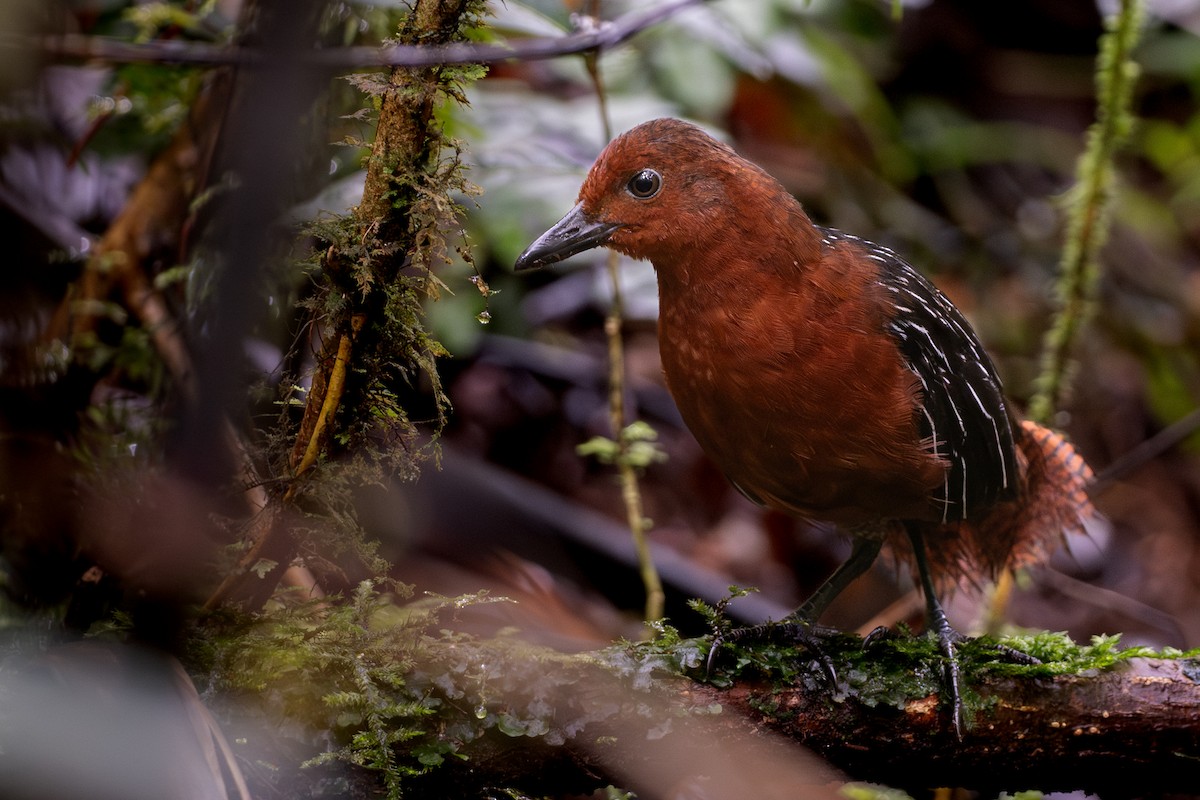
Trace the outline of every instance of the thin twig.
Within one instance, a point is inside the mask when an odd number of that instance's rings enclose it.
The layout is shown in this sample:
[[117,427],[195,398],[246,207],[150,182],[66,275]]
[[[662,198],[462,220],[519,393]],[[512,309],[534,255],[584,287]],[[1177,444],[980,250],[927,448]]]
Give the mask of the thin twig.
[[[510,44],[462,43],[438,46],[416,45],[394,45],[382,48],[356,47],[311,51],[306,58],[313,65],[337,69],[373,67],[418,67],[459,64],[487,64],[512,60],[526,61],[541,60],[588,52],[599,52],[617,47],[633,36],[689,7],[703,3],[708,0],[671,0],[655,7],[633,11],[593,28],[582,29],[560,37],[531,38]],[[253,49],[193,42],[167,41],[133,43],[102,37],[68,34],[34,38],[10,34],[0,36],[0,50],[13,49],[24,52],[34,47],[53,58],[95,60],[118,63],[163,63],[200,66],[236,65],[251,66],[263,61],[261,54]]]
[[[629,459],[629,440],[626,434],[625,383],[625,364],[623,342],[623,296],[621,288],[618,254],[610,249],[606,263],[612,294],[612,300],[604,327],[607,340],[609,364],[609,405],[610,425],[617,450],[615,458],[628,524],[638,558],[639,569],[646,595],[644,610],[644,621],[651,622],[662,619],[665,600],[662,584],[647,541],[647,525],[636,468]],[[597,96],[605,141],[611,141],[613,134],[606,93],[598,62],[599,51],[592,50],[585,53],[585,62]]]

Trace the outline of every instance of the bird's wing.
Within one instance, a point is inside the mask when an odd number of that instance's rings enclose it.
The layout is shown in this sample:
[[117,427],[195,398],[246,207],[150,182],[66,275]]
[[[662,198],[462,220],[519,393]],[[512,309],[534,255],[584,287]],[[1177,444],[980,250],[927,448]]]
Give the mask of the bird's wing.
[[936,499],[943,507],[943,522],[966,519],[1002,500],[1016,496],[1019,480],[1012,421],[995,368],[979,339],[959,310],[929,281],[893,251],[869,241],[830,229],[821,229],[828,245],[840,241],[856,248],[879,268],[879,283],[891,299],[894,306],[887,328],[922,387],[923,399],[918,424],[930,450],[950,464],[943,487]]

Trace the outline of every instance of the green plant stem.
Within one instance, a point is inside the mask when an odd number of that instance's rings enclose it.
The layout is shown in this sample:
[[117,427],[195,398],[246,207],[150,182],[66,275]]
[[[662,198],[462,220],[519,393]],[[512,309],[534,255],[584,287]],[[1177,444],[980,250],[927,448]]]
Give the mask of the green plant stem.
[[[663,617],[664,595],[661,580],[651,554],[646,534],[648,525],[644,512],[637,472],[629,457],[629,438],[624,434],[626,414],[624,399],[625,391],[625,364],[623,344],[623,300],[619,272],[619,258],[616,252],[610,250],[606,264],[612,292],[612,301],[604,326],[607,342],[609,366],[608,379],[610,424],[617,447],[616,465],[628,524],[637,555],[640,574],[646,595],[644,613],[645,622],[654,622]],[[593,51],[585,54],[586,65],[597,94],[605,141],[613,139],[606,93],[598,65],[598,55]]]
[[647,528],[637,473],[628,456],[629,441],[624,432],[624,363],[622,333],[622,305],[619,287],[618,257],[616,253],[609,253],[607,265],[614,293],[612,306],[605,322],[609,359],[609,408],[610,420],[618,450],[616,462],[627,519],[637,554],[640,574],[646,594],[644,618],[648,623],[663,617],[664,595],[661,580],[651,554],[646,534]]
[[1086,148],[1077,165],[1077,183],[1068,196],[1068,230],[1059,266],[1058,305],[1054,322],[1045,338],[1029,416],[1036,421],[1048,423],[1068,389],[1070,380],[1070,355],[1080,330],[1089,317],[1100,274],[1099,254],[1108,236],[1114,193],[1116,153],[1127,139],[1133,123],[1131,108],[1132,89],[1139,70],[1131,55],[1141,33],[1142,0],[1121,0],[1119,12],[1106,21],[1107,30],[1101,40],[1097,64],[1097,118],[1088,132]]

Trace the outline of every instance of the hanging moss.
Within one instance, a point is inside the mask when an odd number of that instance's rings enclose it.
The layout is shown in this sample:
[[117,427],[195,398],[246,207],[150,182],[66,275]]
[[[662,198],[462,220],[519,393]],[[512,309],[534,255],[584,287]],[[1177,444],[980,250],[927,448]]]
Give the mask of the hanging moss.
[[[299,553],[310,566],[326,564],[340,553],[355,552],[365,575],[387,570],[355,519],[353,493],[356,488],[394,478],[412,479],[435,448],[450,405],[439,378],[437,360],[447,352],[426,330],[423,305],[444,288],[435,271],[448,261],[447,236],[461,237],[462,210],[454,198],[478,193],[465,177],[458,144],[445,135],[436,112],[444,105],[464,102],[463,84],[484,74],[480,67],[432,67],[417,69],[394,68],[388,75],[356,76],[354,82],[379,112],[361,203],[348,214],[320,219],[307,230],[316,245],[307,266],[313,290],[303,307],[321,343],[308,390],[297,390],[303,380],[285,380],[278,430],[263,434],[271,449],[266,459],[272,465],[275,509],[285,506],[307,522],[284,533],[265,523],[249,529],[235,566],[204,604],[210,610],[232,596],[246,596],[245,586],[251,572],[269,581],[251,590],[257,604],[264,600],[293,556]],[[486,4],[481,0],[418,2],[401,18],[397,43],[437,45],[460,41],[481,24]],[[299,423],[291,417],[296,404],[304,406]],[[266,568],[263,556],[275,552]]]
[[1107,18],[1096,69],[1097,119],[1088,132],[1086,145],[1077,165],[1077,183],[1066,195],[1068,225],[1060,263],[1056,290],[1058,309],[1053,324],[1044,341],[1039,374],[1035,381],[1035,395],[1030,402],[1029,417],[1047,423],[1070,384],[1070,356],[1075,342],[1090,313],[1100,276],[1100,253],[1108,237],[1116,182],[1116,157],[1131,132],[1135,120],[1131,108],[1134,85],[1140,69],[1132,54],[1141,34],[1143,13],[1141,0],[1122,0],[1118,13]]
[[[435,439],[450,405],[438,378],[436,359],[446,354],[425,328],[422,304],[445,288],[434,272],[448,261],[447,231],[461,228],[462,207],[452,198],[479,193],[466,179],[458,142],[445,137],[435,113],[440,104],[464,102],[463,85],[483,75],[482,67],[395,69],[388,75],[356,76],[354,82],[379,109],[377,131],[366,165],[367,174],[362,203],[348,215],[320,220],[309,229],[319,245],[314,276],[319,288],[307,305],[331,342],[354,331],[345,398],[340,403],[332,437],[321,444],[328,450],[377,454],[381,468],[411,475],[419,458],[416,424],[397,397],[397,389],[425,382],[432,398],[428,431]],[[474,0],[448,4],[418,3],[401,24],[397,42],[404,44],[457,42],[482,23],[485,3]],[[325,384],[317,379],[309,406],[319,399]],[[332,367],[327,348],[320,368],[328,372]],[[297,439],[306,440],[311,433],[303,424]]]

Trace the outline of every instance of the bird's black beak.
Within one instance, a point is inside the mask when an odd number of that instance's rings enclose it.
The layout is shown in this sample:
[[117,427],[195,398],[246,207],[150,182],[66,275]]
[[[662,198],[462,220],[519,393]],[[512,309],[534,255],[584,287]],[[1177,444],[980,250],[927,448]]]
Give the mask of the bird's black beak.
[[578,204],[556,224],[537,239],[519,256],[514,265],[515,271],[524,271],[543,267],[557,262],[584,251],[605,244],[620,224],[590,219],[582,208],[582,204]]

